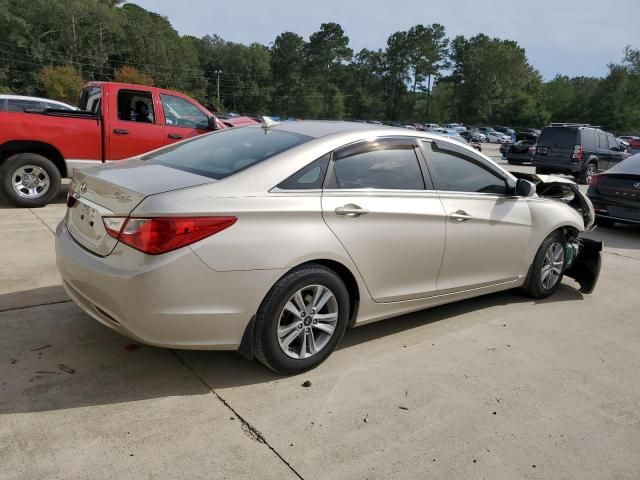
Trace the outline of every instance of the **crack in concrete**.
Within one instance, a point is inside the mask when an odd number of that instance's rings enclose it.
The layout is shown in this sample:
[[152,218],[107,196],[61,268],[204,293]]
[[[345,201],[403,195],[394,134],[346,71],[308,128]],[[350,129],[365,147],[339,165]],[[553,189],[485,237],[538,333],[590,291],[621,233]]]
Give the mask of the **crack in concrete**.
[[266,445],[291,471],[299,480],[304,480],[300,473],[267,441],[263,434],[252,425],[243,417],[219,394],[215,390],[211,385],[178,355],[175,350],[170,350],[174,356],[186,370],[190,373],[218,399],[227,408],[240,420],[242,431],[253,440]]
[[15,311],[27,309],[59,304],[70,303],[73,301],[71,300],[59,300],[61,301],[57,301],[51,302],[38,304],[7,308],[5,309],[0,309],[0,313],[3,313]]
[[35,213],[33,209],[29,209],[29,210],[45,227],[54,235],[55,235],[55,231],[49,227],[49,226],[40,216]]

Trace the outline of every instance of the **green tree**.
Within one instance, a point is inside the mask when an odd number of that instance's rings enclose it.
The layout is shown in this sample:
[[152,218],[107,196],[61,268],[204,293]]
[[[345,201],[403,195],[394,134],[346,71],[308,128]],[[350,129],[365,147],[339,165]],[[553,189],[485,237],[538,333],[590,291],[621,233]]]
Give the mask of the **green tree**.
[[77,103],[80,91],[84,83],[83,79],[73,66],[64,66],[62,67],[45,67],[42,71],[42,83],[46,94],[49,98],[73,104]]
[[130,66],[126,66],[121,68],[114,71],[114,81],[124,83],[128,83],[144,85],[149,86],[154,86],[154,81],[153,77],[145,73],[141,72],[135,68]]
[[305,45],[306,71],[320,87],[323,98],[322,116],[326,116],[328,112],[328,105],[331,89],[338,85],[340,69],[344,62],[350,61],[353,55],[353,51],[349,46],[349,39],[340,25],[336,23],[323,23],[318,31],[310,35],[309,42]]
[[290,32],[284,32],[276,37],[272,47],[270,60],[274,91],[273,96],[272,110],[290,115],[296,110],[300,101],[300,97],[304,95],[303,90],[303,70],[305,62],[305,41],[300,35]]

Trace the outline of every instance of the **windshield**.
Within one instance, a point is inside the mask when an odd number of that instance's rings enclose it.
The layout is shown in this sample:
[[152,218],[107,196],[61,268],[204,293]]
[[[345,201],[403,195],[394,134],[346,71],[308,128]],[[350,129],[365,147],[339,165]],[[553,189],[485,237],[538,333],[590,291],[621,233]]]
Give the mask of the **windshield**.
[[235,127],[192,139],[158,151],[142,157],[143,160],[219,180],[232,175],[296,146],[309,141],[312,137],[279,130],[267,130],[261,127]]

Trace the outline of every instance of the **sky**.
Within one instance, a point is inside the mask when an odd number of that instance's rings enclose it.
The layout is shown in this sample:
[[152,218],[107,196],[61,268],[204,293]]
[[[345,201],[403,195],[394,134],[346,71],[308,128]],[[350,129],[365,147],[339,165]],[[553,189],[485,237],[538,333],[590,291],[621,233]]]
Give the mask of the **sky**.
[[132,0],[138,5],[167,17],[179,34],[201,36],[214,33],[226,40],[248,44],[256,41],[269,46],[280,32],[292,31],[306,38],[326,22],[335,22],[341,25],[350,39],[350,45],[356,52],[362,48],[376,49],[385,47],[387,36],[399,30],[405,30],[416,24],[440,23],[445,26],[448,36],[452,38],[459,34],[469,37],[481,32],[493,37],[515,40],[526,50],[530,63],[548,80],[559,74],[571,76],[605,76],[609,62],[618,62],[622,59],[624,46],[630,44],[640,49],[640,0],[619,0],[606,2],[602,0],[362,0],[239,0],[222,1],[201,0]]

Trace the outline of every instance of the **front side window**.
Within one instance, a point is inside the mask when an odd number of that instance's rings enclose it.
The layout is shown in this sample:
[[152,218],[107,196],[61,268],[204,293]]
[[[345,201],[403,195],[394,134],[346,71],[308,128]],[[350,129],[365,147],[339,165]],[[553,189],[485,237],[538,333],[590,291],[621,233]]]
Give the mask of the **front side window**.
[[505,180],[469,158],[451,151],[438,149],[435,145],[431,144],[430,155],[431,164],[434,170],[435,177],[434,182],[437,190],[475,193],[508,194],[508,188]]
[[151,124],[155,123],[155,117],[151,92],[128,90],[120,90],[118,93],[118,116],[119,120]]
[[357,145],[355,148],[350,148],[338,154],[334,166],[335,186],[340,189],[364,189],[425,190],[425,185],[414,144],[380,141]]
[[142,157],[146,161],[216,179],[221,179],[232,175],[312,139],[311,137],[281,130],[266,130],[260,127],[244,127],[235,129],[226,129],[179,143]]
[[164,112],[166,125],[198,129],[207,129],[208,125],[208,118],[206,114],[190,102],[180,97],[166,94],[161,94],[160,96]]

